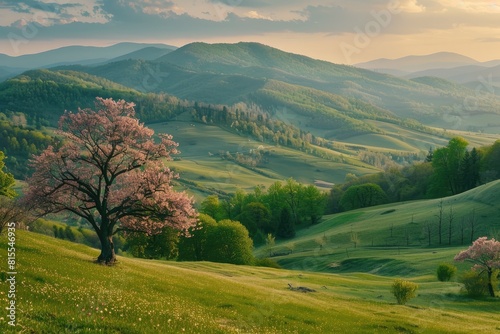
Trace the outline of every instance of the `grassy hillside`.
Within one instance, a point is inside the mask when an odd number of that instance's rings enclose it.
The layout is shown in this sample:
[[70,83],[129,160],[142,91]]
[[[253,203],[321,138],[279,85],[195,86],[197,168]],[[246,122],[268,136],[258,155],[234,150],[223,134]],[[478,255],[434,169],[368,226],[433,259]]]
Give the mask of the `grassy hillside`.
[[265,79],[239,75],[228,75],[194,71],[180,67],[174,64],[166,63],[157,63],[150,61],[129,59],[93,67],[75,66],[64,67],[75,71],[79,71],[103,77],[143,92],[167,92],[180,98],[211,103],[223,103],[230,104],[240,102],[242,97],[262,87],[265,83]]
[[[269,80],[262,86],[258,83],[251,98],[269,107],[261,112],[271,119],[277,119],[294,126],[293,130],[302,136],[306,134],[337,140],[328,144],[328,148],[311,145],[295,146],[299,151],[282,146],[275,146],[271,140],[261,141],[230,128],[228,124],[218,125],[193,124],[190,112],[194,104],[165,94],[142,93],[100,77],[78,71],[62,70],[33,70],[0,84],[0,111],[24,112],[30,125],[54,125],[64,110],[74,110],[92,106],[96,96],[110,97],[136,102],[137,117],[146,122],[169,120],[167,127],[162,123],[149,124],[158,132],[173,134],[183,152],[178,161],[172,163],[190,183],[192,189],[212,192],[216,190],[231,192],[237,188],[250,189],[259,184],[267,186],[275,181],[292,177],[298,181],[311,184],[317,180],[332,183],[342,183],[348,173],[359,175],[377,172],[381,166],[374,167],[360,161],[365,153],[390,155],[395,159],[410,157],[408,161],[432,147],[445,146],[453,132],[427,128],[416,122],[400,120],[393,113],[358,100],[310,88]],[[251,151],[261,148],[268,152],[265,158],[254,167],[221,158],[224,153],[252,155]],[[466,139],[478,137],[475,142],[492,143],[495,138],[480,134],[469,133]],[[121,71],[122,76],[130,71],[151,77],[151,71],[142,73],[141,67],[125,67]],[[237,90],[240,84],[245,86],[245,80],[236,79],[225,83]],[[251,104],[242,107],[248,112],[253,112]],[[145,61],[131,61],[131,64],[145,65]],[[291,138],[290,127],[284,131]],[[197,84],[204,87],[206,83],[202,81]],[[185,89],[193,89],[188,84]]]
[[[481,236],[500,237],[500,223],[497,218],[500,211],[500,181],[495,181],[458,195],[443,198],[442,244],[439,244],[438,231],[439,199],[417,201],[406,203],[397,203],[351,211],[325,217],[322,223],[298,232],[295,239],[278,242],[272,251],[282,255],[275,258],[283,267],[296,269],[304,267],[310,270],[328,272],[347,272],[356,271],[377,273],[391,276],[400,273],[424,275],[433,274],[438,264],[443,261],[448,262],[461,250],[471,244],[471,223],[474,218],[473,241]],[[449,241],[450,211],[452,215],[451,245]],[[359,239],[356,246],[352,240],[353,233]],[[266,250],[260,249],[258,254],[264,255]]]
[[[323,148],[325,158],[311,155],[305,152],[259,142],[250,137],[239,135],[226,129],[211,125],[189,122],[189,116],[184,114],[178,117],[176,121],[149,125],[155,132],[172,134],[175,141],[179,143],[180,153],[175,161],[169,162],[169,166],[174,167],[185,178],[207,188],[214,188],[231,192],[238,188],[251,190],[258,185],[268,186],[278,180],[282,180],[292,177],[300,182],[311,184],[318,180],[334,183],[343,182],[347,173],[362,175],[373,173],[379,170],[358,160],[354,152],[350,155],[349,151],[342,153]],[[238,152],[250,155],[250,151],[259,149],[259,147],[270,152],[267,158],[255,167],[249,167],[220,157],[220,153],[230,152],[233,156]]]
[[[407,80],[350,66],[339,65],[313,59],[299,55],[285,52],[257,43],[218,44],[192,43],[178,49],[157,60],[185,68],[197,73],[209,73],[219,75],[241,75],[257,79],[274,79],[291,84],[309,87],[360,100],[391,111],[396,115],[403,118],[414,118],[428,125],[452,128],[467,129],[467,124],[450,124],[450,119],[445,119],[443,115],[457,114],[470,116],[479,113],[495,114],[498,120],[500,101],[495,95],[486,97],[483,93],[479,99],[474,90],[442,80],[429,79],[421,80]],[[475,104],[473,109],[463,107],[465,99],[474,99]],[[215,90],[216,94],[221,94],[224,90]],[[489,122],[484,122],[483,126],[488,127]]]
[[42,120],[49,125],[57,124],[59,117],[67,110],[76,111],[79,107],[84,108],[93,106],[96,97],[122,99],[135,102],[137,115],[144,121],[154,121],[168,119],[184,108],[180,106],[177,98],[163,94],[146,94],[99,77],[81,72],[64,70],[57,71],[43,70],[31,70],[4,82],[0,83],[0,111],[19,112],[25,113],[30,123],[35,123],[35,119]]
[[[99,266],[92,262],[99,252],[89,247],[17,230],[17,332],[50,333],[239,333],[451,333],[492,332],[500,330],[500,323],[496,316],[500,310],[500,303],[491,299],[473,301],[458,294],[460,287],[456,282],[442,283],[429,276],[415,276],[410,279],[419,284],[418,296],[406,306],[398,306],[389,291],[392,278],[366,274],[350,274],[338,275],[208,263],[181,263],[139,260],[119,257],[119,263],[115,267]],[[8,285],[2,273],[0,302],[4,307],[8,302]],[[307,287],[317,291],[307,294],[287,289],[288,284]],[[7,245],[4,235],[0,241],[0,257],[5,260]],[[0,330],[4,333],[12,332],[3,315]]]
[[[432,78],[408,80],[355,67],[335,64],[281,51],[258,43],[217,44],[190,43],[154,61],[128,60],[95,67],[70,67],[77,70],[105,77],[111,80],[142,91],[157,92],[167,92],[181,98],[219,104],[233,104],[241,101],[246,102],[262,103],[262,90],[271,82],[276,81],[294,86],[306,87],[342,96],[365,104],[362,109],[371,113],[376,109],[384,109],[403,119],[411,118],[430,126],[467,130],[483,130],[496,133],[500,122],[500,99],[494,95],[483,94],[479,97],[475,90],[443,80]],[[276,100],[276,104],[265,104],[264,108],[284,106]],[[464,105],[464,101],[474,101],[474,106]],[[286,89],[280,92],[290,96],[290,91]],[[484,115],[490,118],[483,120]]]

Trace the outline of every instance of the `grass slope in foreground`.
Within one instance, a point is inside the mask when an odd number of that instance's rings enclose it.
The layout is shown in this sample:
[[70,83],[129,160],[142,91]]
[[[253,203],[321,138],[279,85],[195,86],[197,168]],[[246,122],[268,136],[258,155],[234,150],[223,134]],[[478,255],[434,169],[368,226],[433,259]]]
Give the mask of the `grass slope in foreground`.
[[[474,211],[474,226],[473,241],[481,236],[497,237],[500,227],[498,216],[500,209],[500,179],[454,196],[443,198],[442,244],[438,238],[438,220],[440,199],[434,199],[395,203],[372,207],[326,216],[321,223],[299,231],[295,238],[276,242],[272,252],[282,255],[273,258],[284,268],[334,273],[349,272],[362,272],[388,276],[405,275],[434,275],[437,267],[442,262],[452,262],[454,256],[471,245],[471,219]],[[262,246],[255,254],[263,256],[267,250]],[[453,216],[452,223],[451,244],[449,231],[450,221],[450,211]],[[461,269],[470,268],[471,264],[460,265]],[[356,246],[351,238],[354,233],[357,238]],[[428,231],[430,227],[431,245],[429,247]]]
[[[99,266],[91,262],[99,252],[87,247],[23,231],[17,231],[17,326],[13,332],[6,323],[6,314],[2,316],[0,332],[47,333],[312,333],[445,333],[500,332],[500,322],[497,317],[500,304],[493,299],[474,301],[458,296],[459,286],[455,283],[439,283],[428,277],[416,277],[412,279],[420,284],[418,297],[409,302],[411,306],[397,306],[389,292],[391,278],[365,274],[335,275],[209,263],[179,263],[119,258],[119,264],[114,267]],[[317,292],[305,294],[287,289],[287,283],[313,288]],[[2,306],[7,305],[8,284],[3,279],[0,285],[0,299]],[[1,262],[6,262],[6,242],[3,236],[0,243]]]

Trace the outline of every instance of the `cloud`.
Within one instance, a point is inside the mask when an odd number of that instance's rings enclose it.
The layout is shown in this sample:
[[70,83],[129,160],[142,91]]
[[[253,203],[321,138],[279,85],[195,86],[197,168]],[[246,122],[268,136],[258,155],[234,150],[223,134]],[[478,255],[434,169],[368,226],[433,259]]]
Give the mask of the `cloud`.
[[258,19],[271,20],[271,21],[274,20],[270,17],[259,14],[257,11],[253,10],[246,13],[246,17],[253,19]]
[[404,12],[409,13],[421,13],[425,11],[426,9],[425,5],[420,4],[418,0],[408,0],[400,2],[399,9]]
[[24,13],[33,13],[38,10],[53,13],[59,14],[64,12],[64,10],[68,8],[81,7],[82,5],[75,3],[65,3],[61,4],[34,0],[20,0],[15,2],[7,2],[0,4],[0,8],[4,8],[9,9],[15,12]]
[[105,15],[100,8],[98,0],[76,1],[78,0],[66,0],[63,2],[48,2],[36,0],[18,0],[20,1],[3,2],[0,6],[0,26],[10,26],[17,27],[20,21],[44,26],[59,25],[63,25],[75,22],[86,22],[90,23],[97,22],[103,23],[109,21],[109,16]]
[[438,2],[444,7],[453,8],[461,10],[470,13],[500,13],[500,5],[498,1],[492,0],[464,0],[460,1],[452,0],[439,0]]

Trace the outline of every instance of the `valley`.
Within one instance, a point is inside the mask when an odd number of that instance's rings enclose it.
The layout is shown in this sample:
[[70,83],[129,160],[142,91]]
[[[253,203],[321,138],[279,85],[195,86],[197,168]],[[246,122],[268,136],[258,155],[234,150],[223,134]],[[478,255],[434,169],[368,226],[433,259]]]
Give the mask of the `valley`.
[[[20,225],[16,231],[18,324],[23,332],[71,333],[330,333],[464,333],[500,330],[498,298],[484,294],[480,298],[469,295],[463,280],[472,264],[452,260],[481,236],[500,239],[500,180],[500,95],[484,86],[479,93],[473,78],[479,67],[472,59],[445,54],[431,57],[376,61],[355,66],[334,64],[253,42],[209,43],[193,42],[177,48],[166,44],[124,43],[108,47],[71,47],[17,57],[0,57],[0,153],[0,177],[0,181],[16,178],[13,188],[22,198],[34,188],[28,177],[37,169],[28,161],[48,148],[57,150],[81,135],[91,139],[86,149],[98,142],[102,124],[82,125],[71,137],[57,129],[60,118],[67,111],[77,114],[78,110],[111,105],[122,99],[133,103],[137,120],[135,131],[144,125],[156,134],[144,147],[160,145],[160,134],[172,135],[180,153],[156,158],[180,177],[166,181],[169,194],[184,191],[199,215],[187,231],[190,239],[167,224],[154,238],[126,228],[110,236],[111,247],[117,254],[117,263],[94,264],[104,240],[86,220],[94,198],[82,200],[70,190],[64,204],[81,201],[71,215],[49,206],[50,215]],[[234,238],[236,224],[250,248],[248,263],[236,265],[228,257],[212,262],[209,244],[234,249],[224,243]],[[67,186],[97,180],[95,184],[78,188],[105,199],[94,207],[108,204],[106,177],[87,175],[62,182]],[[390,285],[399,278],[418,284],[417,294],[405,305],[398,305]],[[166,170],[158,169],[143,179],[125,179],[111,200],[133,201],[119,192],[134,184],[141,191]],[[83,149],[62,153],[58,167],[71,166],[70,155],[81,169],[86,157]],[[451,281],[439,282],[435,270],[444,263],[456,266],[458,271]],[[7,271],[0,269],[0,302],[9,303],[6,293]],[[149,153],[140,152],[127,168],[147,173],[149,165],[136,163]],[[133,214],[146,220],[155,215],[157,208],[149,203],[144,214],[131,204]],[[0,258],[7,258],[8,238],[0,237]],[[110,154],[108,159],[89,159],[104,169],[117,155]],[[158,217],[166,221],[175,215],[168,204]],[[97,145],[89,156],[112,152]],[[113,135],[110,146],[123,144],[116,136],[133,133]],[[95,213],[95,225],[102,224],[102,213]],[[456,66],[464,66],[462,77],[455,76]],[[118,158],[117,169],[130,160]],[[152,194],[145,190],[136,203]],[[11,329],[2,320],[0,331]],[[346,196],[354,188],[357,197]]]

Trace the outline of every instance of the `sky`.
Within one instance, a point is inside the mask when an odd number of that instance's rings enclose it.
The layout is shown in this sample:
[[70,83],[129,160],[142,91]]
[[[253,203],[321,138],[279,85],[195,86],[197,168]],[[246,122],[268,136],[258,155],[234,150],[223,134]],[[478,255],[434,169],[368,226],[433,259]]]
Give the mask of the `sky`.
[[191,42],[228,43],[243,41],[259,42],[279,49],[341,64],[354,64],[379,58],[397,58],[409,55],[422,55],[445,51],[459,53],[481,61],[500,59],[500,0],[294,0],[137,0],[0,0],[0,53],[16,56],[43,51],[69,45],[83,45],[106,46],[122,42],[163,43],[180,47]]

